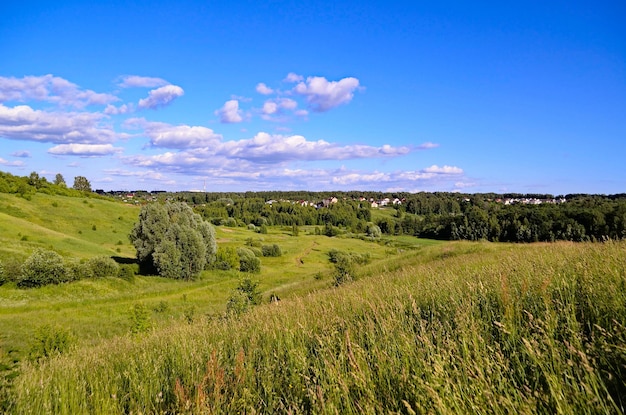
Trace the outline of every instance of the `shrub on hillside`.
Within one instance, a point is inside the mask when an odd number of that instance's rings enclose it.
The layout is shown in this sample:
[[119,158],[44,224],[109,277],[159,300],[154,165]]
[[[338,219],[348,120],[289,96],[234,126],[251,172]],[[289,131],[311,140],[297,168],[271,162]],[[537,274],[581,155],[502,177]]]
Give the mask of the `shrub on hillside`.
[[105,256],[98,256],[89,259],[88,264],[92,271],[94,277],[118,276],[119,270],[119,265],[112,258]]
[[261,266],[259,258],[256,257],[253,251],[248,248],[241,247],[237,249],[237,253],[239,256],[239,270],[243,272],[256,273],[260,272],[260,268]]
[[239,269],[239,257],[235,248],[231,247],[219,247],[217,251],[216,259],[214,264],[214,268],[222,270]]
[[121,264],[119,267],[118,277],[125,280],[129,282],[133,282],[136,274],[139,272],[139,266],[136,264]]
[[84,261],[73,260],[65,263],[66,269],[67,281],[74,281],[93,277],[93,271],[91,267],[88,263]]
[[281,248],[276,244],[272,244],[274,245],[263,245],[261,249],[262,249],[262,255],[265,257],[280,257],[282,254]]
[[62,257],[56,252],[42,249],[37,249],[24,263],[21,268],[21,274],[18,280],[18,287],[36,287],[51,284],[55,284],[68,281],[68,277]]

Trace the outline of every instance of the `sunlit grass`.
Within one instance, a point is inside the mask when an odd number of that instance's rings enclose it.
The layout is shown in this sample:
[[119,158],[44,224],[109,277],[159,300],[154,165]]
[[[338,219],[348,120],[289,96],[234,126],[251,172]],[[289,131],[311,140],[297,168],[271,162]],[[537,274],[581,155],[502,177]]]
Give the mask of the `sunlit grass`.
[[624,411],[626,348],[626,243],[513,245],[463,242],[432,246],[401,253],[392,260],[374,262],[362,270],[369,276],[342,287],[321,290],[307,296],[286,298],[277,305],[260,306],[238,319],[202,318],[192,324],[179,324],[141,336],[124,336],[26,367],[14,385],[15,413],[464,413],[618,413]]

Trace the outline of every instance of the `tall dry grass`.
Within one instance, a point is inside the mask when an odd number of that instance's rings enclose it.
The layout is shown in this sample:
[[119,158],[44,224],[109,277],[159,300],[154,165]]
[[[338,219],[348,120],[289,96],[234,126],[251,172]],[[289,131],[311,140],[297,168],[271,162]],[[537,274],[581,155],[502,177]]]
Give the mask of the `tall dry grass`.
[[422,249],[419,253],[408,253],[400,260],[363,270],[368,276],[354,283],[275,305],[262,306],[237,320],[211,319],[140,337],[119,338],[95,348],[84,349],[25,367],[15,383],[12,413],[98,414],[127,413],[469,413],[501,414],[518,413],[624,413],[626,390],[626,243],[598,244],[552,244],[514,245],[478,243],[459,243]]

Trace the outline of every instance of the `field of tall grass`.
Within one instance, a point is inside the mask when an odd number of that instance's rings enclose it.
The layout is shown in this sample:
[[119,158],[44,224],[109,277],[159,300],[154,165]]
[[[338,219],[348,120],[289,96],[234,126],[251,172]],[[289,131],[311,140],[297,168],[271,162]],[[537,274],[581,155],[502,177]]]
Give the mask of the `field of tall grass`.
[[38,414],[191,413],[463,413],[507,414],[514,413],[624,413],[626,404],[626,242],[577,244],[567,243],[519,245],[457,242],[425,247],[365,266],[358,281],[261,306],[237,318],[207,317],[144,334],[120,336],[91,347],[78,347],[67,353],[23,365],[12,390],[10,412]]

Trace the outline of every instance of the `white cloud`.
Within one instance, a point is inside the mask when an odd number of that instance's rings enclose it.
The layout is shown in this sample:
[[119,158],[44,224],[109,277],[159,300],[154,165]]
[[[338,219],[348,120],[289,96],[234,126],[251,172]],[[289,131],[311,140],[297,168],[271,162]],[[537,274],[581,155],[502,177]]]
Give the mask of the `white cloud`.
[[164,86],[170,83],[160,78],[152,77],[147,77],[132,75],[128,75],[123,77],[122,76],[122,80],[118,85],[123,88],[130,88],[134,87],[147,88],[152,88]]
[[296,73],[290,72],[286,77],[284,80],[286,82],[294,83],[302,81],[304,79],[303,76],[295,74]]
[[138,105],[139,108],[145,108],[154,109],[165,106],[169,104],[175,99],[185,94],[181,87],[174,85],[167,85],[150,91],[148,97],[144,99],[140,99]]
[[124,148],[114,147],[110,144],[81,144],[73,143],[71,144],[64,144],[58,145],[49,149],[48,153],[55,155],[68,155],[88,157],[100,156],[104,156],[122,152]]
[[126,114],[134,112],[134,109],[133,104],[124,104],[118,107],[113,106],[115,105],[108,104],[110,105],[107,105],[104,111],[105,114],[110,115]]
[[338,81],[329,81],[323,77],[308,77],[305,82],[299,82],[294,89],[295,93],[306,97],[308,103],[313,111],[320,112],[327,111],[340,105],[345,104],[351,101],[354,95],[354,91],[359,87],[359,79],[351,77],[344,78]]
[[425,142],[418,146],[418,149],[422,150],[431,149],[439,147],[439,144],[434,143],[430,142]]
[[64,106],[72,106],[78,108],[83,108],[89,105],[104,105],[120,100],[116,96],[104,93],[99,93],[89,90],[82,90],[76,85],[62,78],[48,74],[43,76],[26,76],[22,78],[8,77],[0,77],[0,102],[16,101],[21,102],[32,100],[49,102]]
[[222,138],[221,134],[217,134],[211,129],[200,126],[194,126],[180,125],[176,126],[160,122],[149,122],[142,119],[129,119],[123,124],[127,128],[143,128],[145,133],[150,139],[151,146],[177,149],[207,147],[213,147],[219,144]]
[[225,102],[224,106],[220,109],[215,111],[215,114],[219,116],[222,123],[238,123],[243,121],[242,112],[239,108],[239,104],[238,100],[233,99]]
[[278,105],[276,102],[272,101],[266,101],[263,106],[262,110],[263,114],[268,115],[275,114],[278,110]]
[[259,83],[258,85],[257,83],[256,90],[257,92],[263,95],[269,95],[275,92],[274,91],[274,90],[270,88],[264,83]]
[[276,101],[280,108],[285,109],[293,110],[297,107],[298,103],[294,100],[289,98],[280,98]]
[[0,165],[15,167],[20,167],[26,165],[21,161],[8,161],[0,157]]
[[463,170],[458,167],[445,165],[441,167],[437,165],[433,165],[422,170],[426,173],[445,174],[462,174]]
[[31,157],[31,153],[28,151],[17,151],[11,154],[14,157],[26,158],[30,158]]
[[59,143],[105,143],[115,141],[119,136],[110,125],[102,124],[103,115],[98,113],[80,112],[50,112],[35,110],[28,106],[22,105],[11,108],[0,104],[0,137],[19,140]]

